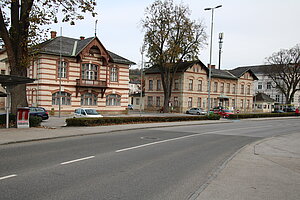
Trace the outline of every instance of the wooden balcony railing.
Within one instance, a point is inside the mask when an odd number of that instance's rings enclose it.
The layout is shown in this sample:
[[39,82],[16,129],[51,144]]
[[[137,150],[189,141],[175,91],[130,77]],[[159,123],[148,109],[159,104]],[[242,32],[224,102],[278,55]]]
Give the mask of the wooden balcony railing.
[[99,80],[91,80],[77,79],[76,82],[76,86],[79,87],[77,86],[82,87],[92,87],[103,88],[107,87],[107,81]]

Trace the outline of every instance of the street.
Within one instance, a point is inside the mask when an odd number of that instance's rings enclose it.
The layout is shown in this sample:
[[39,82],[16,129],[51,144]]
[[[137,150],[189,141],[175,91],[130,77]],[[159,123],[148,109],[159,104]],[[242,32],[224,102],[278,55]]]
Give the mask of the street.
[[299,132],[299,119],[276,119],[278,120],[256,121],[245,120],[226,123],[173,127],[154,128],[124,131],[94,135],[48,140],[0,146],[0,199],[115,199],[130,200],[141,199],[170,199],[174,200],[193,199],[193,194],[200,189],[224,162],[230,158],[233,154],[246,145],[264,138],[280,135]]

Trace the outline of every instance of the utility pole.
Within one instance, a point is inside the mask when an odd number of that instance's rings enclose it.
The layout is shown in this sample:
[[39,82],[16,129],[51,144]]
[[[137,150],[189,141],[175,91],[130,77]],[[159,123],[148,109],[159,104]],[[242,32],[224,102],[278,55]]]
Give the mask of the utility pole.
[[223,31],[222,33],[219,33],[219,71],[221,68],[221,61],[222,47],[224,35]]

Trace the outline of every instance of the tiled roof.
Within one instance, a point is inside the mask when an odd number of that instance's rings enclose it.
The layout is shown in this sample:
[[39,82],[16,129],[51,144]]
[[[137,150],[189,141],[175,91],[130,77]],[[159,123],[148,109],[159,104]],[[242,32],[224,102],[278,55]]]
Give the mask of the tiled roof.
[[232,70],[229,70],[230,74],[231,73],[238,78],[245,74],[247,72],[248,72],[253,76],[254,80],[258,80],[257,76],[255,75],[256,73],[252,68],[246,67],[239,67]]
[[[195,64],[199,64],[199,65],[207,70],[207,68],[201,61],[197,60],[198,61],[187,61],[179,63],[178,64],[177,72],[184,72],[189,68],[193,66]],[[156,73],[160,73],[159,68],[157,66],[153,66],[151,67],[146,69],[145,72],[147,74]]]
[[274,102],[275,100],[271,98],[267,95],[264,93],[258,93],[257,95],[252,98],[256,101],[269,102]]
[[227,70],[212,69],[211,74],[212,72],[211,76],[215,78],[219,78],[230,79],[237,79],[237,77],[235,76]]
[[[82,40],[81,39],[77,39],[66,37],[60,36],[42,43],[40,44],[40,48],[39,52],[47,54],[60,55],[60,41],[61,43],[61,52],[62,56],[66,56],[71,57],[77,56],[91,41],[95,39],[94,37],[87,38]],[[134,65],[135,63],[112,52],[108,51],[107,51],[112,58],[115,63]]]
[[236,68],[235,70],[242,71],[247,71],[247,69],[251,69],[251,71],[255,74],[263,74],[265,70],[272,67],[271,65],[258,65],[254,66],[244,66]]

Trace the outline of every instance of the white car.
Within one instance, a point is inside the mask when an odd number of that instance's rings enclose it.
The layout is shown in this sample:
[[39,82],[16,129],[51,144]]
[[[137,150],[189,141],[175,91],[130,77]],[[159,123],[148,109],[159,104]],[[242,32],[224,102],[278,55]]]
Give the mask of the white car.
[[95,110],[97,109],[89,108],[77,108],[76,110],[75,108],[74,117],[75,118],[90,117],[90,118],[93,117],[97,118],[102,117],[104,117]]
[[201,115],[205,115],[208,113],[200,108],[192,108],[188,110],[187,109],[186,114],[194,114]]

